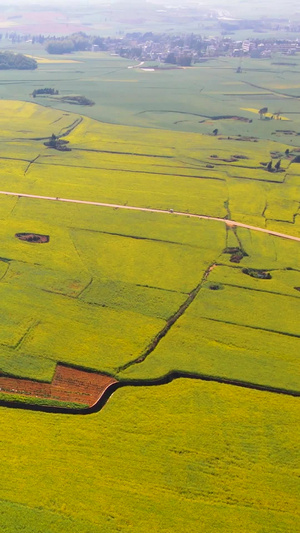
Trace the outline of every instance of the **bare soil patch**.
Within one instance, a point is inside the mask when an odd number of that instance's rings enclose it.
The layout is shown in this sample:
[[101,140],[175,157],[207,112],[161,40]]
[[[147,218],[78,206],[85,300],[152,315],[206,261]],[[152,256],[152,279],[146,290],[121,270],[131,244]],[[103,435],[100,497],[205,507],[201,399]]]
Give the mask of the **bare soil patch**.
[[230,262],[235,263],[240,263],[244,256],[245,257],[247,254],[239,247],[228,247],[223,250],[224,255],[225,254],[230,254]]
[[117,380],[110,376],[102,374],[67,366],[58,363],[56,369],[53,379],[51,383],[40,382],[32,380],[12,377],[0,375],[0,391],[3,393],[24,395],[36,398],[51,400],[51,399],[66,402],[81,404],[84,406],[92,407],[99,401],[109,386],[117,382]]
[[32,233],[18,233],[14,236],[20,240],[32,243],[48,243],[50,239],[51,238],[47,235],[44,235]]

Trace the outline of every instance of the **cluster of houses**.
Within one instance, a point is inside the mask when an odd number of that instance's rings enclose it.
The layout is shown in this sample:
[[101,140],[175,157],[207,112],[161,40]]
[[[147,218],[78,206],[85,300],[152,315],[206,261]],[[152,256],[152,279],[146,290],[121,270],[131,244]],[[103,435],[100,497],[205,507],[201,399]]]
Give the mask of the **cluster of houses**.
[[[267,39],[257,38],[241,40],[235,40],[229,36],[211,37],[203,37],[193,34],[186,35],[150,34],[145,34],[133,33],[117,39],[104,39],[106,49],[123,57],[145,61],[156,61],[168,63],[189,64],[208,58],[225,56],[262,58],[266,57],[270,57],[275,53],[279,53],[287,55],[294,55],[300,51],[300,40],[274,39]],[[97,51],[97,47],[94,46],[92,50]]]

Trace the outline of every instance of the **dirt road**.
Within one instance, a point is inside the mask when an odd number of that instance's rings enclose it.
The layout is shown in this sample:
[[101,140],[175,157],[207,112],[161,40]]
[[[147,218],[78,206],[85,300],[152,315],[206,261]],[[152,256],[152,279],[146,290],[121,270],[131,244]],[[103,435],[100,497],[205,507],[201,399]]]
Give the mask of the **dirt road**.
[[262,232],[273,236],[300,242],[300,237],[293,236],[250,225],[236,221],[205,215],[195,214],[170,210],[155,209],[132,206],[90,201],[79,200],[56,197],[34,195],[4,191],[0,191],[0,194],[11,196],[45,200],[52,201],[56,201],[88,205],[118,209],[133,210],[143,212],[149,212],[179,216],[216,221],[224,223],[230,227],[240,227],[255,231]]

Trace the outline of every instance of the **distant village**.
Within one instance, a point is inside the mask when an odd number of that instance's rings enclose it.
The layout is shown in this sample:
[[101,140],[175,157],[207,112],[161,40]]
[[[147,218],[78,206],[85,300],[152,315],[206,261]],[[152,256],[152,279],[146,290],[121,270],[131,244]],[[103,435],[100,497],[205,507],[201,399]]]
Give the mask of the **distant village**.
[[[300,51],[300,40],[265,39],[257,38],[253,39],[235,40],[229,36],[213,37],[203,37],[194,34],[186,35],[174,35],[145,33],[147,34],[133,33],[125,36],[121,39],[105,39],[104,43],[107,50],[120,56],[147,62],[152,61],[164,63],[175,64],[182,66],[189,66],[195,63],[203,61],[209,58],[216,58],[224,56],[240,57],[265,58],[271,57],[275,53],[280,53],[291,57]],[[101,47],[93,45],[92,50],[97,51]]]
[[288,56],[293,56],[300,51],[300,39],[264,38],[260,36],[242,40],[237,40],[225,31],[225,35],[205,37],[194,33],[188,34],[146,33],[138,32],[128,33],[123,36],[111,37],[92,36],[81,32],[61,37],[40,35],[36,36],[8,33],[2,37],[16,43],[25,41],[44,45],[49,54],[63,54],[81,51],[91,51],[95,53],[105,51],[113,55],[140,61],[181,66],[188,66],[214,58],[227,56],[236,57],[269,58],[278,53]]

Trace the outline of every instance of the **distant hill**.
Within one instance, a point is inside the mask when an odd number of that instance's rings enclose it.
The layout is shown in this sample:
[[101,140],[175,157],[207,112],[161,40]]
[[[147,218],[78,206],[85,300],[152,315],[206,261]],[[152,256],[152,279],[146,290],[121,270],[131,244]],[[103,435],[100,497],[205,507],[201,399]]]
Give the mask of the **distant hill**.
[[25,70],[33,70],[37,68],[37,61],[32,58],[30,58],[20,53],[16,54],[11,52],[0,52],[0,70],[12,69]]

